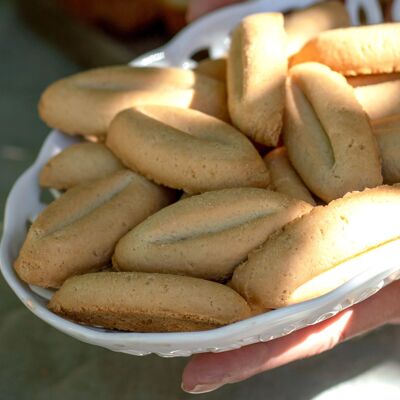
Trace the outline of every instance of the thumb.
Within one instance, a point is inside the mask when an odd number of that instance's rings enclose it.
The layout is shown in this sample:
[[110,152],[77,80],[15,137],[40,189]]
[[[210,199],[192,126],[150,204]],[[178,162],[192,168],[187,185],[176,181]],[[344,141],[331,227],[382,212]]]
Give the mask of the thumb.
[[266,371],[297,360],[315,355],[330,349],[345,340],[390,322],[400,323],[400,308],[398,300],[400,293],[400,282],[396,281],[368,299],[354,306],[323,322],[300,330],[288,335],[269,342],[253,344],[236,350],[219,353],[207,353],[196,355],[190,360],[183,372],[182,390],[192,393],[202,393],[214,390],[228,383],[238,382],[261,372]]

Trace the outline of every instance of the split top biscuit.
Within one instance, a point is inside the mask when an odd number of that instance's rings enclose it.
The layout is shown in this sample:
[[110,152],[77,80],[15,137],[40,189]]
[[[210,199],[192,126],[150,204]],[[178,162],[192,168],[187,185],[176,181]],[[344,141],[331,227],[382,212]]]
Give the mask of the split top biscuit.
[[158,104],[197,109],[221,119],[225,120],[229,119],[226,107],[226,92],[224,83],[189,70],[174,68],[159,68],[151,67],[145,68],[125,66],[113,66],[86,71],[57,81],[48,87],[42,95],[39,104],[39,113],[43,121],[51,127],[72,135],[84,135],[105,136],[112,118],[120,111],[138,104]]
[[21,279],[28,283],[44,287],[59,287],[68,277],[101,269],[110,262],[117,241],[127,232],[151,214],[174,200],[174,195],[168,189],[160,187],[133,172],[126,170],[122,170],[103,178],[79,185],[69,190],[48,206],[32,224],[14,266],[17,273]]
[[172,107],[147,105],[128,109],[118,114],[111,124],[106,144],[121,161],[127,166],[156,182],[172,188],[181,189],[188,193],[199,193],[212,190],[234,187],[266,187],[269,182],[269,174],[262,159],[252,144],[243,134],[224,122],[198,111]]
[[118,242],[113,259],[113,264],[116,269],[123,271],[135,271],[172,273],[192,276],[215,280],[223,280],[230,277],[235,267],[246,258],[250,251],[263,243],[270,234],[288,222],[310,211],[312,207],[306,203],[272,191],[254,188],[237,188],[209,192],[187,198],[161,210],[133,229]]
[[347,192],[376,186],[382,184],[381,166],[378,146],[374,136],[367,116],[355,97],[353,88],[348,84],[343,76],[333,71],[326,66],[316,63],[304,63],[291,69],[287,87],[285,122],[283,139],[288,152],[290,161],[309,189],[320,198],[327,202],[343,196]]

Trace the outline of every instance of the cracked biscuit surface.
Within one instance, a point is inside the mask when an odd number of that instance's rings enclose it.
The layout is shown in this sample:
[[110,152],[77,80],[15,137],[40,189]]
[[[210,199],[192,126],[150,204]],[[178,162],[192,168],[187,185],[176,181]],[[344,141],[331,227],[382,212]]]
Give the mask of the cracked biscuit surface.
[[340,197],[349,192],[375,186],[382,184],[381,166],[378,146],[367,116],[355,97],[353,88],[349,85],[344,77],[321,64],[315,63],[304,63],[291,69],[287,87],[285,122],[283,140],[292,164],[309,189],[320,198],[327,202]]
[[238,188],[209,192],[182,200],[158,212],[132,230],[118,242],[113,259],[113,264],[116,269],[123,271],[135,271],[172,273],[192,276],[220,281],[230,277],[235,267],[246,258],[250,251],[264,242],[270,234],[288,222],[310,211],[312,207],[306,203],[272,191],[254,188]]
[[173,201],[174,195],[168,189],[160,187],[133,172],[126,170],[122,170],[101,179],[96,180],[72,188],[48,206],[37,218],[31,226],[14,266],[17,273],[21,279],[28,283],[44,287],[59,287],[68,277],[101,269],[110,262],[116,242],[134,226],[141,222],[148,216]]

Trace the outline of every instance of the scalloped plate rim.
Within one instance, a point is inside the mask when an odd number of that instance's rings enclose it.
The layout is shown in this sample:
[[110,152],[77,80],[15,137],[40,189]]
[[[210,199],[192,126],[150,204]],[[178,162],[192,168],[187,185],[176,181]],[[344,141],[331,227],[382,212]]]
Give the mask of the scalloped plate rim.
[[[367,290],[376,291],[392,280],[400,278],[400,266],[388,268],[378,271],[367,271],[353,278],[343,285],[329,293],[318,298],[255,316],[220,328],[198,332],[168,333],[148,333],[118,332],[101,330],[69,321],[58,316],[47,309],[44,304],[44,300],[17,277],[8,254],[11,246],[10,241],[16,229],[13,223],[16,210],[13,202],[18,193],[29,186],[24,187],[25,182],[37,178],[40,168],[55,151],[52,145],[60,141],[64,144],[58,147],[80,140],[75,137],[67,137],[53,130],[45,140],[35,161],[15,182],[8,196],[5,209],[4,228],[0,246],[0,267],[4,277],[8,284],[24,304],[38,317],[57,329],[82,341],[119,351],[135,354],[144,354],[155,353],[165,357],[171,356],[188,355],[197,352],[234,348],[256,341],[271,332],[271,327],[285,326],[287,331],[299,329],[329,314],[333,315],[344,308],[342,304],[353,305],[357,300],[349,300],[348,296]],[[138,58],[130,64],[136,65],[146,63],[156,65],[160,60],[164,62],[173,51],[174,45],[180,46],[180,41],[196,24],[205,26],[208,20],[226,15],[226,10],[220,10],[206,17],[202,18],[196,23],[190,25],[164,46]],[[288,4],[296,4],[298,9],[300,3],[309,4],[317,2],[310,0],[296,1],[280,1],[281,9],[289,8]],[[241,4],[228,7],[232,11],[246,8]],[[38,195],[39,189],[38,184],[34,192]],[[286,334],[285,328],[281,328],[281,334]],[[275,9],[278,1],[273,0]],[[40,208],[39,200],[35,207]]]

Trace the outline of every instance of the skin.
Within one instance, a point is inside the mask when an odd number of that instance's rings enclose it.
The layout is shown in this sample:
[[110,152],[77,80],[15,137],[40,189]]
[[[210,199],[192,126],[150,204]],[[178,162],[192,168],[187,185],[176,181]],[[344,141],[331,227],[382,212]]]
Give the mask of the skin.
[[[398,301],[400,294],[400,281],[395,281],[366,300],[345,310],[333,317],[320,323],[300,330],[288,335],[272,341],[250,345],[236,350],[220,353],[206,353],[193,356],[184,369],[182,380],[182,390],[191,393],[206,393],[217,389],[228,383],[239,382],[257,374],[285,365],[294,361],[310,357],[329,350],[347,340],[387,324],[400,324],[400,305]],[[199,1],[193,0],[189,2],[188,17],[189,21],[197,18],[213,9],[238,2],[234,0],[217,0]]]
[[239,382],[257,374],[276,368],[294,361],[310,357],[329,350],[347,340],[387,324],[400,324],[400,304],[398,300],[400,293],[400,281],[396,281],[363,302],[351,307],[331,318],[318,324],[297,331],[293,333],[275,340],[251,345],[236,350],[220,353],[206,353],[193,356],[184,369],[182,383],[182,390],[191,393],[203,393],[215,390],[226,384]]

